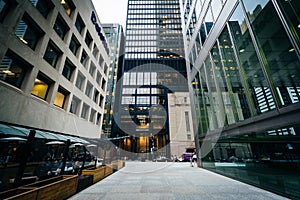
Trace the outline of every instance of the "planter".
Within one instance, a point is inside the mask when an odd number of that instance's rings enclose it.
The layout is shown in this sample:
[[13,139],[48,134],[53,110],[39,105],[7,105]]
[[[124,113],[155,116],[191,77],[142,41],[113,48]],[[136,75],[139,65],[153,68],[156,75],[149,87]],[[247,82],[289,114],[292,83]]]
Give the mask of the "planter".
[[106,177],[113,173],[113,169],[111,164],[109,164],[105,166],[104,175],[104,177]]
[[35,188],[37,191],[37,195],[36,199],[39,200],[47,200],[47,199],[51,200],[56,199],[54,200],[65,199],[76,193],[78,181],[78,175],[62,175],[64,176],[60,176],[41,181],[31,184],[20,187],[20,189]]
[[82,170],[82,175],[93,175],[93,183],[95,183],[99,181],[105,177],[105,167],[107,166],[100,166],[96,168]]
[[7,200],[29,200],[36,199],[37,197],[37,189],[33,188],[17,188],[9,190],[0,193],[0,199]]
[[115,160],[117,161],[112,161],[111,164],[110,164],[115,171],[119,170],[123,168],[125,163],[123,162],[125,161],[119,160]]
[[85,189],[93,184],[93,175],[82,175],[78,177],[78,181],[76,193],[77,193]]

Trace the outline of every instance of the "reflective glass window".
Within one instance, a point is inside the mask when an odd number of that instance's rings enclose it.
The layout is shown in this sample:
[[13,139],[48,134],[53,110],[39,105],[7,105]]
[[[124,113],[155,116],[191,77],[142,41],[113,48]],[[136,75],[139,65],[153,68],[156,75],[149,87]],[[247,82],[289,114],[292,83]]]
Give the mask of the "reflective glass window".
[[30,17],[29,17],[26,13],[20,21],[18,25],[15,33],[23,43],[27,45],[32,49],[34,50],[35,49],[38,42],[43,35],[44,34],[43,32]]
[[[218,39],[219,41],[220,49],[222,58],[223,70],[224,74],[222,77],[226,79],[231,102],[234,110],[235,118],[239,121],[243,120],[250,117],[251,115],[250,109],[247,100],[244,87],[242,83],[242,79],[241,79],[237,63],[233,49],[233,45],[231,41],[227,27],[225,27]],[[224,103],[226,107],[226,100]]]
[[95,116],[96,112],[93,108],[92,110],[91,108],[90,117],[89,121],[93,123],[95,122]]
[[82,107],[81,116],[81,118],[87,119],[88,115],[88,112],[90,108],[87,104],[84,103]]
[[222,5],[221,0],[212,0],[211,3],[212,11],[214,19],[215,20],[217,19],[219,15],[222,8]]
[[269,94],[270,90],[268,85],[258,58],[248,29],[242,9],[239,4],[231,17],[229,21],[229,25],[233,40],[239,60],[241,68],[241,72],[247,88],[245,89],[249,92],[247,94],[251,96],[251,100],[250,104],[253,108],[255,112],[254,114],[259,114],[270,110],[275,109],[273,96]]
[[298,43],[298,46],[300,46],[300,13],[300,1],[294,0],[277,0],[278,3],[284,15],[285,16],[292,33],[296,39]]
[[85,25],[82,19],[78,13],[76,20],[75,25],[75,26],[79,33],[81,33],[83,29],[85,26]]
[[70,15],[71,17],[71,15],[75,9],[75,7],[72,1],[70,0],[61,0],[61,4],[65,10],[65,11],[69,17]]
[[299,102],[300,88],[300,78],[299,74],[300,62],[294,48],[291,43],[279,17],[271,1],[271,0],[258,1],[257,3],[253,3],[253,1],[244,1],[245,7],[253,29],[256,38],[259,44],[260,52],[264,62],[265,69],[268,75],[274,91],[277,92],[277,100],[280,106],[284,106]]
[[227,67],[223,67],[219,50],[219,48],[223,48],[223,46],[219,46],[217,42],[216,42],[213,47],[211,51],[212,60],[213,68],[209,69],[213,71],[213,75],[215,79],[217,89],[217,93],[220,100],[220,106],[223,106],[222,109],[225,113],[223,114],[226,114],[226,120],[225,124],[231,124],[235,122],[235,118],[233,108],[230,97],[230,89],[228,88],[226,80],[228,75],[227,71]]
[[89,32],[87,31],[85,39],[85,42],[88,47],[90,47],[90,45],[93,40]]
[[206,30],[207,35],[208,35],[212,27],[214,22],[211,9],[211,6],[209,6],[205,17],[204,22]]
[[0,22],[1,24],[8,13],[12,6],[12,2],[9,1],[11,0],[0,0]]
[[63,76],[69,80],[71,80],[73,73],[75,69],[76,68],[74,64],[73,64],[67,59],[65,63],[64,68],[62,74]]
[[[48,16],[49,12],[53,9],[54,5],[50,2],[52,1],[44,0],[39,0],[35,3],[34,4],[34,5],[45,18]],[[33,2],[32,0],[31,2]]]
[[32,89],[31,94],[32,94],[42,99],[46,100],[48,92],[49,92],[50,87],[53,82],[52,80],[51,80],[45,75],[41,73],[40,72],[35,80],[34,85]]
[[62,53],[54,43],[50,41],[48,44],[46,51],[44,55],[44,59],[52,66],[55,68],[58,60],[60,56]]
[[69,29],[69,28],[64,20],[60,15],[61,14],[59,14],[56,19],[53,29],[54,29],[61,39],[65,39],[64,38],[67,33]]
[[87,65],[88,56],[86,52],[85,51],[84,49],[82,52],[82,54],[80,60],[80,61],[84,67],[88,67],[87,66],[86,63]]
[[29,70],[30,66],[29,64],[24,61],[19,57],[13,53],[9,51],[8,51],[2,59],[0,65],[0,80],[10,84],[19,88],[21,87],[22,83],[27,71]]
[[54,105],[60,107],[60,108],[64,108],[65,106],[65,105],[68,95],[71,93],[69,92],[60,86],[59,86],[58,90],[56,94],[55,100],[54,101]]
[[[222,100],[222,94],[220,89],[220,85],[219,79],[221,79],[219,74],[216,74],[214,68],[217,67],[213,61],[215,58],[213,55],[211,61],[210,56],[208,56],[205,61],[205,66],[208,89],[210,94],[210,102],[214,111],[212,114],[216,119],[216,121],[214,121],[214,128],[218,128],[223,127],[223,126],[228,124],[227,122],[227,118],[225,117],[224,108]],[[219,53],[215,55],[219,57]],[[222,87],[224,87],[224,85],[222,82]],[[212,54],[214,53],[212,49]]]
[[85,77],[80,73],[78,73],[75,85],[77,85],[75,86],[81,90],[85,80]]
[[89,73],[93,78],[95,75],[96,67],[94,63],[92,61],[89,69]]
[[89,81],[86,86],[85,94],[89,97],[91,96],[91,92],[93,87],[91,83]]
[[80,107],[81,100],[75,96],[73,96],[73,98],[71,102],[70,111],[72,113],[78,115],[79,111],[79,107]]
[[205,67],[206,65],[210,66],[211,65],[209,61],[211,59],[206,59],[205,64],[200,69],[200,74],[201,76],[199,77],[201,81],[202,90],[204,98],[203,100],[205,101],[204,108],[206,109],[207,115],[207,120],[208,128],[209,130],[213,130],[217,128],[218,127],[215,112],[215,107],[213,102],[215,99],[215,93],[216,93],[214,89],[210,89],[211,87],[209,86],[213,84],[209,83],[211,84],[208,83],[211,82],[211,77],[210,80],[207,74],[206,75],[206,71]]
[[72,36],[72,39],[71,39],[69,47],[71,51],[72,51],[75,56],[76,56],[78,50],[80,46],[80,44],[76,38],[74,37],[76,36]]

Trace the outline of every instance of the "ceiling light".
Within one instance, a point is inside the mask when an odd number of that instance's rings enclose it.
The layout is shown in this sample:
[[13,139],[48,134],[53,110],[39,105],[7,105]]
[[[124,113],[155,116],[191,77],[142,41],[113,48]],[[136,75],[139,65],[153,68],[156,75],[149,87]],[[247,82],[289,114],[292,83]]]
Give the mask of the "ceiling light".
[[288,51],[291,52],[292,52],[296,49],[292,48]]

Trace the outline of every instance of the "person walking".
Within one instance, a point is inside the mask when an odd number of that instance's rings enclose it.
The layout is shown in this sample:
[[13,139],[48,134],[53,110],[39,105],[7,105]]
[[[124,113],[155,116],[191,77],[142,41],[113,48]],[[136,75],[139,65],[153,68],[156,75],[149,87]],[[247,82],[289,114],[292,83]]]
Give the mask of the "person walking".
[[192,157],[192,160],[193,164],[191,164],[195,167],[197,167],[197,156],[195,151]]

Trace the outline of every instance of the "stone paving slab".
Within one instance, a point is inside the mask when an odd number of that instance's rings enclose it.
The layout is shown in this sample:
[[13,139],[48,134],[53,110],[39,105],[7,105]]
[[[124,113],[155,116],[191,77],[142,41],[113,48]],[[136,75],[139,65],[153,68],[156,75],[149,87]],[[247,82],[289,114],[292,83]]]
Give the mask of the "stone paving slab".
[[201,168],[195,168],[190,166],[190,163],[144,162],[132,162],[128,161],[122,169],[68,199],[73,200],[83,200],[87,199],[92,200],[134,200],[187,200],[214,200],[218,199],[229,200],[279,200],[288,199],[281,196],[241,182],[214,173]]

